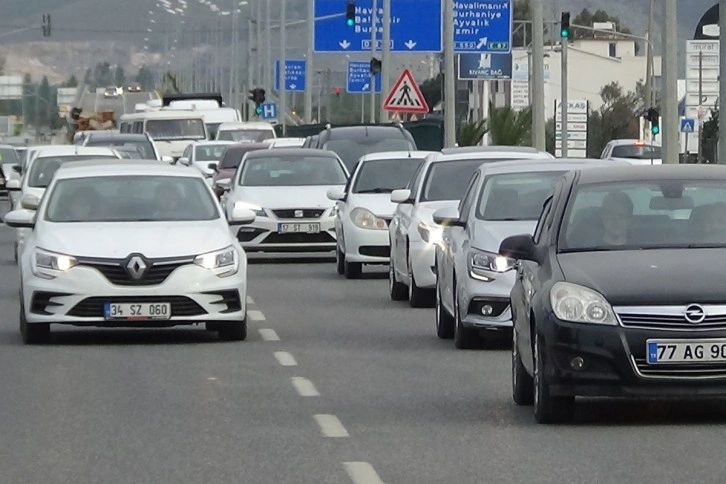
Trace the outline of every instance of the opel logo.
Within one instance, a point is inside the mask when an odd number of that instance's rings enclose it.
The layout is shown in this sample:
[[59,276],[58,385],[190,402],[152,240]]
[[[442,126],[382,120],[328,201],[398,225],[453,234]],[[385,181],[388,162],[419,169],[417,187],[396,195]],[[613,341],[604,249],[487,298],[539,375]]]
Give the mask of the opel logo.
[[706,314],[704,310],[701,306],[696,304],[692,304],[687,307],[685,311],[685,318],[689,323],[696,324],[703,322],[706,316]]
[[129,274],[133,279],[137,280],[142,278],[145,272],[148,267],[144,260],[141,256],[136,255],[131,257],[126,265],[126,268]]
[[303,210],[295,210],[294,213],[294,217],[297,218],[301,218],[305,215],[304,214]]

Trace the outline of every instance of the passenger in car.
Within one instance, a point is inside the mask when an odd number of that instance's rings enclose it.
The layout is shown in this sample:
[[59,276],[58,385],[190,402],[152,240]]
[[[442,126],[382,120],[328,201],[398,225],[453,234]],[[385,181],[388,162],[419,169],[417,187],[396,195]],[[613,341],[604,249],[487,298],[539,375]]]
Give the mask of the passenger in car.
[[603,229],[602,240],[603,245],[613,245],[611,246],[626,245],[629,241],[629,235],[633,213],[633,203],[629,196],[624,192],[621,191],[609,192],[604,198],[599,211]]

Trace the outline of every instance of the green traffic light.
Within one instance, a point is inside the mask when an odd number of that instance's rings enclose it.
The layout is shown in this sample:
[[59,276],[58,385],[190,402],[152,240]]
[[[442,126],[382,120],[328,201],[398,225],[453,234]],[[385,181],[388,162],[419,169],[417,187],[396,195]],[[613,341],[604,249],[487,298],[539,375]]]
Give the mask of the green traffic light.
[[562,38],[569,38],[569,30],[567,29],[562,29],[560,34]]
[[659,134],[660,130],[659,126],[652,126],[651,129],[652,134],[656,135]]
[[261,115],[263,111],[264,110],[260,107],[257,107],[255,110],[255,111],[257,115]]
[[353,27],[355,23],[354,20],[355,19],[350,19],[350,18],[346,20],[346,22],[348,27]]

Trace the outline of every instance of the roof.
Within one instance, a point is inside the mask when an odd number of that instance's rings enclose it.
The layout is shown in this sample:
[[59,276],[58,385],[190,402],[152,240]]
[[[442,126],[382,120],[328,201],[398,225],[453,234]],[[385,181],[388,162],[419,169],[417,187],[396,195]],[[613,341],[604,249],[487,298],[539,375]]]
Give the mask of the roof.
[[597,159],[567,159],[537,160],[514,160],[490,163],[482,165],[479,170],[487,174],[547,172],[548,171],[569,171],[586,168],[632,166],[629,162]]
[[259,142],[233,142],[229,145],[231,149],[241,148],[250,150],[263,149],[269,149],[270,147],[269,143]]
[[319,156],[324,157],[337,158],[337,156],[334,152],[327,150],[293,147],[283,147],[274,149],[274,151],[266,150],[253,151],[248,154],[248,158],[272,156],[298,155],[301,156]]
[[147,134],[129,133],[110,132],[100,131],[91,131],[87,132],[85,136],[90,139],[96,140],[100,139],[121,140],[130,140],[128,141],[138,140],[149,141]]
[[199,141],[192,143],[194,146],[209,145],[227,145],[225,146],[234,145],[238,145],[238,143],[231,141],[208,140],[207,140],[201,140],[203,141]]
[[608,142],[608,144],[615,146],[627,145],[640,144],[652,146],[660,146],[659,142],[655,141],[636,139],[616,139]]
[[242,130],[247,129],[261,129],[274,130],[273,126],[269,123],[263,122],[222,122],[217,130],[232,129]]
[[203,119],[203,115],[198,112],[187,110],[171,110],[167,111],[149,111],[125,114],[121,116],[120,121],[148,119]]
[[[352,133],[366,132],[366,136],[374,134],[399,133],[400,137],[404,137],[404,133],[398,126],[376,126],[361,125],[359,126],[335,127],[330,128],[329,133],[329,139],[332,139],[333,135],[343,135],[343,137],[347,137]],[[321,133],[326,132],[324,129]]]
[[726,166],[720,165],[694,164],[640,165],[629,165],[611,166],[580,171],[577,185],[614,182],[671,180],[713,180],[726,181]]
[[546,152],[527,150],[509,149],[513,147],[487,147],[493,149],[477,150],[467,150],[451,152],[447,154],[436,152],[429,157],[430,161],[435,162],[455,160],[472,160],[481,159],[483,163],[489,160],[496,161],[500,161],[516,159],[542,159],[551,160],[556,159],[552,155]]
[[81,155],[99,155],[106,156],[111,154],[115,155],[116,153],[114,149],[109,147],[90,147],[74,145],[52,145],[50,146],[46,146],[39,150],[38,150],[36,158],[40,158],[54,156]]
[[375,160],[384,160],[393,159],[410,158],[423,159],[436,152],[428,151],[396,151],[394,152],[387,152],[371,153],[363,156],[359,161],[361,162]]
[[105,176],[168,176],[191,177],[204,177],[198,170],[187,170],[155,160],[135,160],[91,160],[75,162],[69,162],[61,165],[54,175],[56,179]]
[[521,153],[538,153],[537,149],[533,147],[521,146],[501,146],[492,145],[488,146],[472,146],[449,148],[445,148],[440,151],[444,154],[471,153],[488,152],[499,152],[503,151]]

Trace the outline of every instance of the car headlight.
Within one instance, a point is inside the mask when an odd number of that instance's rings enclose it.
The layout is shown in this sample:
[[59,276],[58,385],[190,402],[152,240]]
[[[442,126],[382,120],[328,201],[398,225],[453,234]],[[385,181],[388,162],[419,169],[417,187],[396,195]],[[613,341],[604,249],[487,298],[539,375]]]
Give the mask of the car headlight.
[[492,280],[491,273],[504,273],[513,269],[515,265],[516,261],[498,254],[472,249],[469,253],[469,271],[472,278],[488,282]]
[[550,299],[553,310],[557,318],[564,321],[595,324],[612,325],[618,325],[617,318],[611,306],[603,296],[594,290],[575,284],[563,282],[556,282],[550,292]]
[[32,273],[37,276],[48,279],[52,279],[61,273],[66,271],[77,265],[77,260],[71,256],[48,251],[38,248],[33,253],[31,261]]
[[350,217],[354,225],[362,229],[381,230],[386,230],[388,227],[387,222],[383,219],[377,217],[373,213],[366,209],[358,207],[354,209],[351,213]]
[[246,202],[235,202],[235,205],[240,205],[244,208],[250,210],[255,213],[255,215],[259,217],[259,216],[266,217],[267,215],[264,209],[264,208],[254,204]]
[[417,229],[422,239],[426,242],[432,244],[438,244],[442,242],[442,237],[443,227],[436,225],[429,225],[424,222],[420,222],[417,227]]
[[214,271],[217,276],[224,277],[236,274],[239,269],[239,256],[236,250],[232,245],[224,249],[199,255],[194,260],[195,264],[206,269]]

